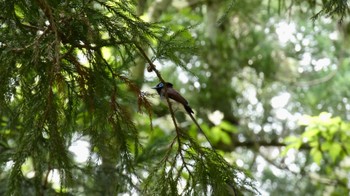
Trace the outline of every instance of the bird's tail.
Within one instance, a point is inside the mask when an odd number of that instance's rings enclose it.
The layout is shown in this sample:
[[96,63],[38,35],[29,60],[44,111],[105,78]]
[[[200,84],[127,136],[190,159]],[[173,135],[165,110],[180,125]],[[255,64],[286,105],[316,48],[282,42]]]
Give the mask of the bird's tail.
[[190,115],[194,113],[190,106],[186,105],[184,105],[185,110],[190,114]]

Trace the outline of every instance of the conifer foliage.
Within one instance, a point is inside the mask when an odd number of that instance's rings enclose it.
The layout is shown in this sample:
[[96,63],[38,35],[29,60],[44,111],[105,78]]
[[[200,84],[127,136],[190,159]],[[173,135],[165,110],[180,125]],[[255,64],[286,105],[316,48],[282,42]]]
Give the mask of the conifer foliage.
[[[55,0],[1,0],[0,31],[0,154],[0,195],[52,195],[56,194],[81,195],[116,195],[120,193],[151,195],[178,195],[183,194],[206,195],[211,193],[215,195],[240,194],[245,190],[255,191],[246,174],[228,163],[212,149],[202,147],[183,130],[177,127],[174,117],[176,132],[170,138],[141,142],[139,132],[132,118],[138,108],[145,108],[150,115],[150,105],[139,89],[128,76],[129,68],[135,65],[135,60],[139,55],[148,62],[161,80],[161,76],[152,63],[157,58],[165,58],[180,65],[182,61],[173,53],[190,49],[183,43],[191,43],[180,39],[183,31],[173,32],[163,26],[144,22],[135,15],[135,6],[132,1],[82,0],[63,1]],[[83,163],[78,163],[68,149],[78,135],[90,143],[90,159]],[[59,174],[59,187],[52,186],[50,178],[54,172]],[[155,57],[148,57],[145,46],[150,48]],[[31,175],[23,172],[30,171]]]

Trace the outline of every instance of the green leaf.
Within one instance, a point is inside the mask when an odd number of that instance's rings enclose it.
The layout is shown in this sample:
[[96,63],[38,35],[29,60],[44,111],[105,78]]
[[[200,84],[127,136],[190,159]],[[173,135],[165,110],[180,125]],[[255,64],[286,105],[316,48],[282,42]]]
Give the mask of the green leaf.
[[196,138],[196,137],[198,134],[197,128],[198,129],[196,125],[194,124],[192,125],[191,126],[189,130],[189,133],[190,137],[195,138]]
[[285,156],[290,149],[299,149],[302,144],[303,143],[301,139],[295,136],[289,136],[284,139],[285,143],[287,143],[288,144],[281,153],[280,155],[283,156]]
[[310,153],[310,155],[311,155],[313,159],[316,164],[320,165],[322,159],[322,155],[321,150],[320,152],[317,148],[313,148]]
[[320,132],[320,130],[315,127],[316,128],[310,128],[306,130],[308,131],[306,131],[301,135],[304,137],[309,140]]
[[238,132],[237,127],[226,121],[222,121],[218,126],[222,129],[224,129],[224,130],[232,133],[236,133]]
[[329,151],[327,150],[331,149],[332,143],[328,141],[321,144],[321,150],[324,151]]
[[221,141],[225,144],[229,145],[233,142],[232,141],[230,137],[229,134],[228,134],[224,132],[222,132],[221,139]]
[[294,143],[300,140],[301,139],[295,136],[290,136],[288,137],[287,137],[284,139],[285,143],[289,144]]
[[20,19],[24,19],[24,13],[20,6],[16,5],[14,6],[15,8],[15,12],[16,16],[20,18]]
[[219,142],[219,141],[221,137],[221,132],[222,132],[220,128],[216,126],[214,127],[213,127],[210,134],[212,139],[213,139],[214,144],[215,143]]
[[335,161],[338,157],[340,155],[342,148],[340,144],[338,143],[332,143],[329,153],[329,154],[333,161]]
[[309,143],[310,147],[315,148],[317,148],[319,146],[319,142],[316,140],[311,141]]

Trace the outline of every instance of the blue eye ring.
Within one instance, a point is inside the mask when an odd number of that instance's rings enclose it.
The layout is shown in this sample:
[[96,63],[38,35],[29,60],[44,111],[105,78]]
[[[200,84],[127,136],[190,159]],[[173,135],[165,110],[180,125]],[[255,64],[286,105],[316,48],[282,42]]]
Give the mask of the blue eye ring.
[[155,89],[160,89],[164,87],[164,84],[161,82],[159,83],[154,87],[151,88]]
[[[151,88],[155,89],[161,89],[165,86],[164,83],[161,82],[159,83],[154,87]],[[167,86],[168,87],[172,88],[173,86],[173,84],[168,82],[165,83]]]

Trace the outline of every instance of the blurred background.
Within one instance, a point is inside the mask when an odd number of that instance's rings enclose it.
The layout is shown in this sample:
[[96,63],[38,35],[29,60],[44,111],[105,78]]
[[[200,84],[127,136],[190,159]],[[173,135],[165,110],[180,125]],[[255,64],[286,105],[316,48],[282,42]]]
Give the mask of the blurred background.
[[[349,18],[335,13],[322,14],[321,10],[332,1],[262,1],[258,0],[240,1],[227,1],[166,0],[153,2],[147,1],[141,18],[151,21],[167,21],[175,26],[191,27],[188,31],[194,39],[196,49],[191,53],[180,53],[183,63],[182,69],[168,61],[157,61],[156,64],[165,78],[188,99],[204,129],[216,148],[222,151],[225,157],[251,172],[257,181],[258,189],[265,195],[347,195],[349,191],[350,165],[348,141],[344,140],[350,133],[348,125],[350,104],[349,67],[350,63],[349,52]],[[155,85],[157,80],[155,74],[146,72],[145,79],[150,82],[143,89],[149,91],[149,86]],[[162,128],[162,124],[156,120],[153,126]]]
[[[194,144],[209,147],[208,142],[188,116],[180,112],[175,113],[179,128],[187,134],[181,135],[175,127],[166,105],[160,102],[157,92],[151,88],[159,83],[160,79],[152,70],[154,65],[165,81],[170,82],[189,102],[194,111],[194,115],[216,150],[234,170],[221,170],[221,174],[240,169],[247,174],[235,173],[233,177],[239,180],[251,175],[253,181],[236,180],[258,190],[247,193],[239,187],[239,195],[317,195],[348,195],[350,191],[350,38],[349,1],[311,0],[147,0],[121,1],[90,0],[58,1],[2,1],[0,5],[4,10],[0,17],[0,84],[0,194],[31,195],[149,195],[169,195],[183,194],[196,195],[196,189],[202,195],[220,193],[214,186],[227,179],[210,170],[210,165],[228,169],[226,162],[209,159],[217,154],[199,157],[200,153],[210,153]],[[202,170],[196,170],[201,160],[207,168]],[[202,178],[190,172],[208,175]]]

